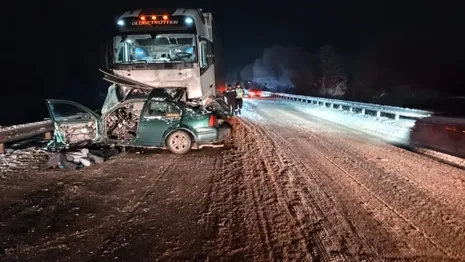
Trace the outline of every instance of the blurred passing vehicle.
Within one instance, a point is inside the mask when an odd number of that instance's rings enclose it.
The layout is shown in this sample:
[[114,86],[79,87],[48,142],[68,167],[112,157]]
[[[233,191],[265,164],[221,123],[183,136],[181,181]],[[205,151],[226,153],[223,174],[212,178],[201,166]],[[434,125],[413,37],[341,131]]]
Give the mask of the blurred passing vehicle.
[[410,142],[413,148],[422,148],[429,149],[461,158],[465,158],[465,98],[460,97],[456,98],[451,98],[440,102],[440,105],[433,109],[434,115],[429,117],[424,118],[417,120],[412,128],[410,135]]
[[250,89],[245,91],[245,97],[251,98],[256,97],[262,97],[262,91],[257,89]]
[[248,87],[245,91],[245,97],[251,98],[258,97],[263,97],[262,93],[263,87],[259,84],[255,82],[250,82],[248,86],[246,87]]

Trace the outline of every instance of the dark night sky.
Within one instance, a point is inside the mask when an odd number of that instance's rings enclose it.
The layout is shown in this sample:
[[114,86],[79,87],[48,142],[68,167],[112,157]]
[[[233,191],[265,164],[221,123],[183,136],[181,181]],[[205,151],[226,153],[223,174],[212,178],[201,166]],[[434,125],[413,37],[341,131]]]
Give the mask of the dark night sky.
[[[347,1],[342,0],[324,1],[248,1],[227,3],[233,7],[222,7],[222,1],[177,2],[169,1],[166,5],[181,7],[200,7],[213,13],[224,46],[225,58],[228,70],[239,69],[260,57],[264,49],[273,45],[293,45],[313,53],[322,45],[332,44],[340,54],[352,59],[369,48],[381,48],[401,66],[410,68],[418,66],[433,72],[456,70],[450,64],[463,63],[465,47],[463,37],[464,19],[459,6],[447,5],[442,1],[411,1]],[[3,71],[8,80],[3,83],[0,125],[37,120],[47,116],[44,98],[62,98],[74,100],[95,108],[99,107],[103,97],[99,93],[106,93],[107,84],[100,80],[101,76],[97,69],[102,65],[103,59],[101,52],[103,45],[110,37],[118,15],[128,9],[144,7],[155,7],[163,1],[87,1],[27,1],[31,3],[18,1],[15,7],[3,7],[8,16],[2,19],[7,26],[1,37],[11,39],[2,43],[8,63]],[[463,84],[458,82],[456,88],[464,91]],[[461,76],[462,70],[455,73]]]

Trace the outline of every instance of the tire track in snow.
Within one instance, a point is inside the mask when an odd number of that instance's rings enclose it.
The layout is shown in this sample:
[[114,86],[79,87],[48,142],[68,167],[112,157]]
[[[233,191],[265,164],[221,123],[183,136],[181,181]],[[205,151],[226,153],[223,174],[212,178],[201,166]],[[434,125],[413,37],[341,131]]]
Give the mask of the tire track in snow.
[[[357,155],[364,159],[365,161],[369,161],[386,170],[391,170],[393,174],[403,178],[408,182],[413,184],[419,188],[421,188],[434,195],[443,202],[453,207],[460,206],[465,210],[465,197],[464,193],[465,187],[465,171],[459,169],[431,159],[432,158],[419,154],[413,153],[403,149],[368,138],[362,139],[359,132],[352,132],[355,136],[341,138],[339,135],[325,134],[325,141],[341,149]],[[292,126],[296,126],[302,129],[309,131],[308,125],[302,125],[302,123],[315,125],[315,123],[303,117],[294,114],[291,117],[298,120],[287,122]],[[342,129],[343,127],[333,123],[322,120],[325,124],[333,127],[337,130]],[[318,136],[321,140],[321,135],[316,132],[311,132],[313,136]],[[448,198],[444,198],[444,192],[448,192]],[[346,130],[345,134],[350,133],[351,130]],[[285,119],[290,119],[287,114]],[[347,145],[342,148],[342,144]],[[351,150],[352,148],[357,150]]]
[[89,261],[101,261],[106,254],[111,252],[110,250],[115,248],[118,244],[117,242],[118,238],[129,226],[133,222],[137,220],[137,216],[146,202],[146,200],[152,196],[156,187],[158,183],[161,179],[169,173],[167,171],[175,166],[179,156],[176,156],[171,159],[161,171],[158,176],[154,174],[153,170],[146,170],[145,169],[146,173],[145,177],[147,178],[145,182],[148,185],[141,195],[131,202],[136,202],[130,209],[126,211],[126,215],[123,220],[116,225],[116,229],[106,238],[104,243],[98,248],[95,254]]
[[[299,161],[291,160],[290,157],[295,160],[300,158],[292,152],[294,150],[288,148],[282,144],[281,135],[274,132],[275,128],[269,127],[265,120],[257,115],[252,116],[248,115],[249,119],[252,118],[251,122],[261,119],[259,125],[253,125],[255,130],[265,129],[265,132],[262,131],[262,137],[268,137],[272,136],[271,139],[277,145],[275,146],[286,152],[282,156],[285,162],[291,163],[293,167],[296,178],[299,182],[293,189],[300,190],[300,194],[306,203],[312,203],[313,209],[318,211],[319,223],[321,226],[320,237],[325,244],[321,244],[329,251],[327,253],[338,254],[339,258],[348,259],[355,258],[354,262],[366,259],[380,259],[380,257],[376,252],[361,235],[358,235],[356,231],[352,230],[352,226],[344,216],[334,208],[335,204],[332,198],[320,183],[315,183],[316,176],[312,176],[313,180],[308,178],[310,174],[318,174],[318,171],[305,168]],[[301,206],[302,210],[308,213],[308,208]],[[308,171],[306,175],[302,174],[302,170]],[[350,258],[344,257],[347,253],[350,253]],[[311,192],[307,189],[305,187],[311,188]],[[300,170],[295,169],[296,165]],[[316,196],[324,196],[324,198]],[[344,249],[350,250],[348,252]]]
[[[344,141],[337,141],[337,139],[334,143],[331,139],[322,140],[313,132],[307,132],[311,134],[310,139],[306,138],[306,143],[312,143],[312,141],[319,141],[318,143],[313,142],[313,146],[316,148],[326,148],[326,150],[325,150],[318,155],[320,155],[319,159],[325,159],[326,157],[326,162],[333,162],[332,165],[335,166],[335,162],[346,161],[343,163],[351,163],[358,162],[353,160],[351,162],[347,157],[335,158],[335,160],[334,161],[326,156],[340,152],[341,152],[338,148],[338,147],[343,148],[347,148],[345,147],[346,145],[342,142]],[[360,164],[355,166],[356,169],[353,169],[356,173],[362,171],[366,177],[369,177],[370,175],[366,169],[375,173],[385,173],[388,178],[390,176],[382,170],[378,170],[371,168],[371,165],[366,166],[366,159],[358,159],[358,160],[363,162],[364,161],[365,166],[361,166]],[[284,120],[284,122],[293,123],[300,123],[302,122],[300,118],[298,120],[290,114],[285,114],[281,113],[280,115],[281,110],[273,111],[274,117],[278,116],[280,120]],[[435,241],[433,241],[434,245],[435,246],[444,253],[449,255],[449,257],[453,257],[455,256],[453,252],[451,254],[451,251],[447,251],[446,248]],[[380,188],[376,191],[382,193],[383,188],[389,188],[396,185],[397,184],[390,184]],[[293,134],[289,133],[289,136],[295,135],[295,131],[299,131],[299,129],[292,128],[292,124],[290,126],[291,128],[287,128],[294,131],[294,133]],[[416,225],[411,222],[412,221],[407,219],[408,220],[404,220],[407,224],[415,226]],[[353,155],[352,155],[343,150],[341,155],[347,154],[353,158]],[[401,214],[397,212],[397,210],[392,207],[391,206],[391,210],[399,215]],[[320,161],[322,166],[329,165],[324,161]],[[306,150],[308,154],[309,153],[314,153],[315,150]],[[404,181],[398,181],[398,184],[402,185]],[[402,198],[402,195],[398,194],[397,193],[398,198]],[[420,209],[426,209],[429,207],[425,206]],[[374,194],[378,197],[379,197],[377,193],[376,195],[373,191],[370,192]],[[341,179],[334,178],[336,182]],[[422,236],[428,239],[428,237],[429,236],[424,235]],[[411,212],[410,217],[414,216]],[[270,117],[273,115],[269,114],[268,116]],[[303,129],[307,129],[306,125]],[[280,134],[282,134],[282,130],[280,130]],[[407,218],[403,215],[403,219]],[[408,254],[407,257],[403,257],[405,258],[410,257]],[[346,172],[350,172],[348,171],[343,168]],[[422,233],[421,231],[415,230],[416,231]],[[416,256],[417,260],[420,257]],[[300,144],[304,143],[302,140]],[[462,243],[459,241],[455,243]],[[302,133],[302,131],[301,131],[297,133]],[[294,142],[294,148],[296,144]],[[417,230],[419,226],[416,226]],[[436,230],[437,233],[440,230]],[[429,238],[430,242],[432,238]],[[421,250],[420,253],[423,251],[425,250]],[[297,125],[299,124],[293,124],[295,125],[293,126]],[[382,199],[380,198],[381,203]],[[451,233],[454,234],[454,231]],[[320,151],[322,150],[318,150],[316,151]],[[341,168],[340,166],[337,168]],[[334,177],[336,177],[335,175],[334,173]],[[345,171],[340,170],[343,172]],[[264,114],[266,113],[261,113]],[[314,124],[316,123],[311,123]],[[327,146],[330,145],[332,146]],[[414,190],[416,189],[411,189]]]
[[[314,260],[307,250],[307,245],[304,238],[299,235],[299,231],[292,227],[292,225],[279,204],[279,197],[270,181],[269,174],[273,172],[266,166],[261,149],[253,138],[247,135],[244,128],[239,127],[233,131],[238,137],[234,142],[232,156],[226,156],[220,157],[215,170],[216,174],[208,198],[210,203],[206,209],[204,217],[207,227],[215,227],[215,224],[220,224],[217,231],[211,233],[212,242],[206,247],[210,252],[209,261],[249,260],[260,261],[305,260],[310,261]],[[238,231],[228,226],[234,221],[246,228],[242,231]],[[230,159],[235,159],[236,164],[226,164]],[[245,244],[238,246],[234,246],[233,242],[241,242]],[[231,204],[232,200],[240,201],[240,205]],[[230,195],[236,190],[239,194]],[[240,241],[239,236],[246,238]]]
[[[242,230],[237,226],[240,220],[240,214],[242,210],[241,203],[237,203],[241,200],[238,194],[244,185],[243,179],[236,171],[241,168],[241,163],[237,161],[230,163],[227,162],[234,159],[238,153],[232,148],[232,155],[221,152],[215,160],[214,168],[212,171],[213,174],[210,183],[210,187],[206,199],[206,206],[200,222],[204,224],[206,235],[210,240],[205,249],[208,254],[207,261],[218,261],[222,257],[232,256],[241,259],[241,246],[245,242],[246,230]],[[230,143],[227,147],[233,147]],[[239,238],[243,235],[243,239]]]
[[[320,261],[322,256],[325,261],[330,261],[330,256],[322,246],[321,241],[312,234],[307,234],[300,232],[306,229],[304,224],[300,223],[299,219],[302,219],[302,216],[296,216],[301,214],[300,210],[295,210],[295,205],[300,199],[290,197],[290,199],[286,198],[285,188],[287,184],[281,184],[277,179],[278,176],[282,176],[286,170],[286,167],[279,166],[276,158],[280,157],[276,155],[275,148],[266,140],[262,140],[263,136],[253,133],[260,130],[249,128],[251,127],[241,122],[249,130],[249,135],[252,134],[255,141],[262,145],[261,149],[262,163],[267,167],[266,172],[264,177],[269,177],[271,184],[266,187],[273,189],[276,193],[276,199],[279,204],[279,209],[284,209],[291,224],[293,231],[294,239],[291,239],[291,245],[298,245],[300,248],[300,254],[307,254],[302,259]],[[298,258],[293,255],[287,258],[292,261]],[[312,244],[318,247],[318,250],[314,250]],[[311,239],[311,242],[307,242],[306,239]],[[311,225],[310,229],[314,227]]]
[[[395,148],[390,145],[373,144],[365,143],[356,139],[345,139],[343,142],[341,138],[335,137],[331,137],[331,141],[339,141],[348,145],[346,148],[350,153],[355,154],[373,163],[380,168],[387,171],[391,174],[399,177],[428,194],[434,195],[436,199],[453,208],[459,207],[465,211],[465,171],[462,171],[457,168],[427,159],[426,161],[414,153]],[[447,191],[447,198],[443,195]],[[332,144],[337,145],[338,143]]]
[[[410,183],[400,180],[397,173],[387,170],[381,169],[371,162],[366,161],[366,158],[358,152],[351,150],[351,144],[342,139],[336,139],[327,135],[305,131],[306,127],[301,125],[302,121],[291,121],[289,115],[287,118],[291,126],[298,126],[297,131],[301,133],[302,131],[311,136],[311,140],[318,140],[322,142],[320,144],[328,150],[320,155],[325,158],[330,162],[337,167],[376,198],[413,228],[437,248],[449,257],[463,257],[463,255],[459,255],[458,250],[463,250],[465,241],[465,223],[464,225],[465,217],[462,213],[456,213],[461,208],[453,210],[449,207],[442,207],[437,198],[431,198],[426,190],[420,189],[413,187],[414,183]],[[334,160],[327,157],[329,153],[334,151],[341,152],[346,155],[350,155],[352,159],[356,159],[355,163],[364,163],[363,169],[357,168],[349,172],[349,168],[355,165],[343,165],[349,163],[342,158],[338,158]],[[420,209],[413,205],[414,213],[410,207],[405,215],[397,210],[402,210],[406,203],[411,203],[419,203]],[[454,242],[447,246],[442,245],[444,237],[456,235],[458,235]],[[398,209],[383,199],[389,199],[389,193],[381,195],[390,188],[395,188],[391,192],[395,197],[390,199],[393,204],[399,207]],[[380,174],[376,184],[368,180],[363,182],[357,177],[366,178],[378,174]],[[440,224],[436,223],[429,218],[439,216]],[[372,185],[379,185],[378,189],[369,189],[374,187]],[[455,246],[455,251],[449,247],[450,246]],[[381,184],[389,180],[388,184]],[[423,219],[416,218],[420,215]],[[362,177],[359,173],[364,173]]]

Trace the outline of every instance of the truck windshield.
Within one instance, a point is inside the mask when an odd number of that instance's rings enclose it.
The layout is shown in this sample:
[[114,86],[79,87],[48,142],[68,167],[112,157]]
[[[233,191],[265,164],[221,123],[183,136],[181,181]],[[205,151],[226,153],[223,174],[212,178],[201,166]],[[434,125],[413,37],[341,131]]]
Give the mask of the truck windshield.
[[146,34],[141,34],[139,35],[121,35],[114,37],[113,41],[115,54],[114,57],[116,64],[156,63],[164,63],[195,62],[197,61],[196,48],[196,38],[191,34],[160,34],[156,35]]

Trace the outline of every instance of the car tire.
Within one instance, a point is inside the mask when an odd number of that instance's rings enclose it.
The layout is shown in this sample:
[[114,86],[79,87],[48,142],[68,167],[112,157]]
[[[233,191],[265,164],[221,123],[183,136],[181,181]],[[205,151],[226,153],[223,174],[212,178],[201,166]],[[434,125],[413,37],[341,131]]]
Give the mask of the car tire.
[[177,130],[179,131],[175,131],[168,136],[166,140],[166,145],[169,151],[174,154],[185,154],[190,151],[193,142],[191,137],[189,133],[185,131],[181,130]]

